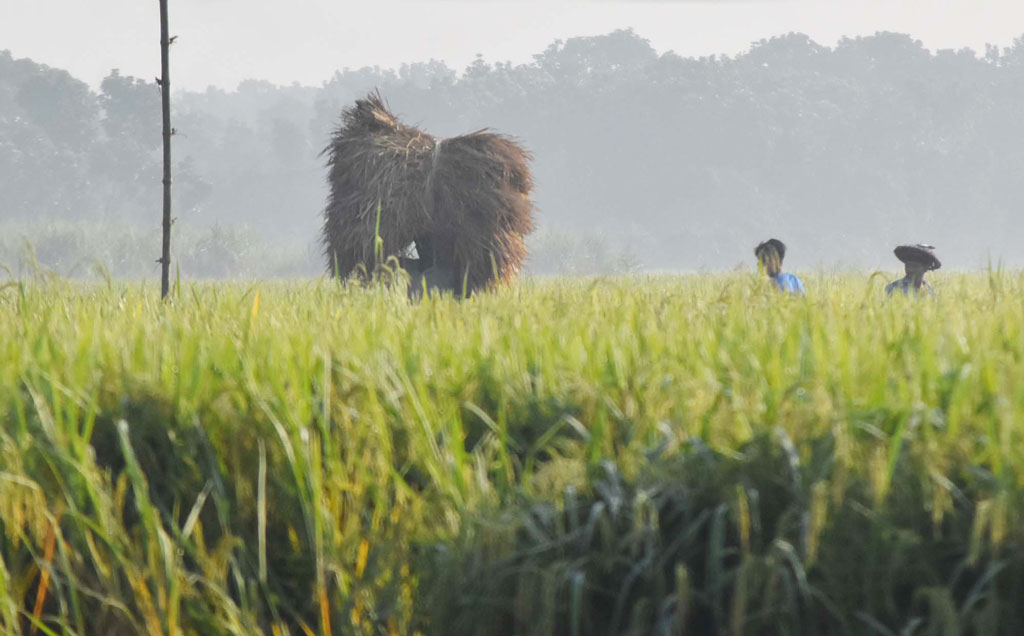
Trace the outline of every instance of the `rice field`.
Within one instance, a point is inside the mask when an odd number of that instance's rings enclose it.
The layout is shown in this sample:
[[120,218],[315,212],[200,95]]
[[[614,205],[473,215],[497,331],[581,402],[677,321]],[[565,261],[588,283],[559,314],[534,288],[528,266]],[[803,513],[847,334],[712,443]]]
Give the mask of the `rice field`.
[[410,306],[402,290],[318,281],[177,285],[163,304],[154,284],[86,284],[41,278],[0,285],[0,634],[446,634],[578,636],[604,634],[1024,634],[1024,482],[1024,274],[993,271],[932,276],[935,299],[884,299],[885,274],[804,274],[809,298],[785,298],[752,274],[529,280],[461,302],[438,297]]

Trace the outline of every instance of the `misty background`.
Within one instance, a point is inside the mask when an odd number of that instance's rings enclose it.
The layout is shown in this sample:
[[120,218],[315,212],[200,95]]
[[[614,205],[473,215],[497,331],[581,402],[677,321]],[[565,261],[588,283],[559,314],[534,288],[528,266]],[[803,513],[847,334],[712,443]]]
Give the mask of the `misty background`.
[[[187,277],[316,276],[325,270],[318,243],[320,216],[327,194],[323,149],[343,107],[377,87],[403,121],[443,137],[487,127],[514,136],[533,153],[537,230],[530,240],[529,271],[540,273],[718,270],[753,264],[753,245],[772,235],[788,243],[787,268],[844,267],[899,269],[891,250],[899,242],[928,242],[949,269],[1024,265],[1020,244],[1024,234],[1024,36],[1007,47],[932,51],[908,34],[884,32],[823,45],[798,32],[762,40],[738,55],[694,57],[656,51],[640,32],[620,31],[553,42],[524,63],[491,63],[480,57],[462,69],[437,61],[341,70],[317,87],[246,80],[233,89],[180,90],[172,97],[174,135],[174,264]],[[120,277],[151,277],[158,273],[160,202],[160,93],[154,82],[111,71],[96,88],[64,71],[0,50],[0,263],[17,270],[34,260],[62,275],[88,276],[100,269]]]

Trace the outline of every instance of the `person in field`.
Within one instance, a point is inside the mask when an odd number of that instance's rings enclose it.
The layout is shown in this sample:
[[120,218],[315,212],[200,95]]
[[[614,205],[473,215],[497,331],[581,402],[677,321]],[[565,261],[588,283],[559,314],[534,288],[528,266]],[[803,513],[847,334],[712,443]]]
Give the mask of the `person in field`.
[[785,244],[778,239],[772,238],[761,243],[756,247],[754,252],[759,261],[759,265],[774,283],[780,291],[792,294],[806,295],[805,289],[801,280],[793,274],[782,272],[782,264],[786,250]]
[[901,245],[895,248],[894,253],[899,260],[905,264],[905,276],[888,284],[885,289],[887,295],[891,296],[894,292],[898,291],[906,295],[918,296],[923,291],[927,296],[934,293],[931,287],[924,279],[925,272],[941,268],[940,260],[934,255],[934,246],[922,244],[914,245]]

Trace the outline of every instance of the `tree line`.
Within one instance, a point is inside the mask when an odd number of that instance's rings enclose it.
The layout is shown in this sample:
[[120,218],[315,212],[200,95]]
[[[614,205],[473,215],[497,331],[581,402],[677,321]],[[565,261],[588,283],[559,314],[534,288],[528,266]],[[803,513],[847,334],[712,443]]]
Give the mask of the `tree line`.
[[[799,33],[759,41],[740,56],[690,58],[655,51],[639,34],[627,30],[553,43],[526,64],[490,63],[481,58],[459,72],[438,61],[383,68],[343,69],[317,87],[246,81],[233,90],[184,91],[174,95],[176,221],[192,227],[243,226],[267,242],[305,246],[315,243],[325,192],[322,150],[343,106],[377,87],[403,119],[444,137],[487,126],[517,137],[535,156],[540,249],[558,252],[556,236],[604,241],[647,268],[721,268],[752,260],[751,249],[759,240],[775,234],[790,244],[793,265],[888,265],[897,242],[929,241],[952,267],[976,267],[990,258],[1019,265],[1024,178],[1024,37],[1005,49],[930,51],[907,34],[881,33],[824,46]],[[160,207],[160,92],[154,82],[111,72],[96,90],[66,73],[0,51],[0,222],[49,220],[156,226]]]

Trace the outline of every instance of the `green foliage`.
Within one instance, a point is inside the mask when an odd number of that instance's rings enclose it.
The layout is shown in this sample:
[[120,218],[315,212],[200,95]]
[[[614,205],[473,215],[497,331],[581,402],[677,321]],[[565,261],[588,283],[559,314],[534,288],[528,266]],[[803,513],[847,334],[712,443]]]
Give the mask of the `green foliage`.
[[904,453],[898,457],[909,487],[881,505],[871,505],[865,477],[854,474],[836,482],[835,441],[830,435],[815,441],[805,463],[791,440],[780,430],[762,434],[732,450],[715,452],[694,437],[680,453],[653,458],[636,479],[627,482],[610,461],[592,472],[581,492],[569,486],[559,501],[530,498],[468,524],[460,541],[436,546],[423,584],[428,631],[481,635],[628,634],[732,634],[995,633],[1024,630],[1024,617],[1013,599],[1024,584],[1024,560],[1017,538],[992,554],[972,558],[969,551],[975,509],[963,504],[990,496],[990,490],[973,488],[970,479],[952,486],[963,499],[936,523],[915,481],[928,468]]
[[1024,625],[1017,600],[1024,589],[1021,458],[1024,410],[1024,278],[1014,273],[937,276],[935,300],[884,299],[877,278],[806,276],[809,299],[782,297],[762,279],[743,275],[534,281],[463,301],[433,297],[411,306],[401,288],[315,283],[179,284],[165,305],[152,287],[73,284],[51,276],[0,286],[0,633],[19,633],[35,623],[58,634],[390,634],[1017,633]]

